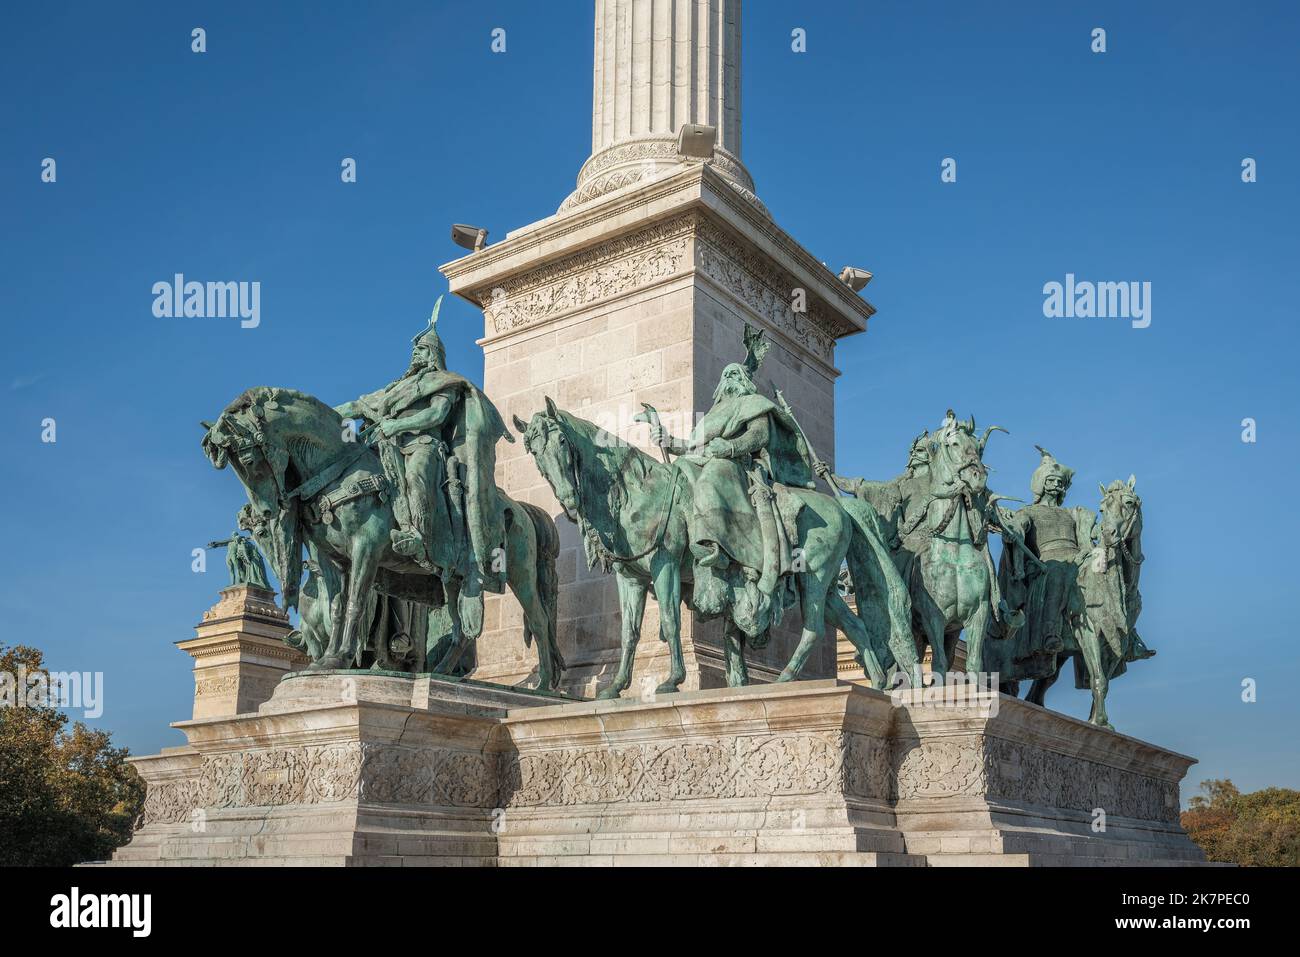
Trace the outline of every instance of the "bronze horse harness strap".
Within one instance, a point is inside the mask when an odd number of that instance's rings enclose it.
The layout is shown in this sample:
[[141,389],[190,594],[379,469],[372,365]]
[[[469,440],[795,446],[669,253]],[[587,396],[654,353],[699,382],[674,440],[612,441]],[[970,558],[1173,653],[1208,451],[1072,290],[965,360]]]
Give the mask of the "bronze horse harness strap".
[[373,493],[383,500],[388,490],[388,481],[383,475],[370,475],[337,490],[313,503],[312,499],[331,482],[336,481],[369,447],[359,443],[356,448],[348,450],[310,479],[300,485],[285,496],[288,501],[298,498],[304,505],[312,504],[315,520],[327,525],[333,523],[334,511],[341,505]]

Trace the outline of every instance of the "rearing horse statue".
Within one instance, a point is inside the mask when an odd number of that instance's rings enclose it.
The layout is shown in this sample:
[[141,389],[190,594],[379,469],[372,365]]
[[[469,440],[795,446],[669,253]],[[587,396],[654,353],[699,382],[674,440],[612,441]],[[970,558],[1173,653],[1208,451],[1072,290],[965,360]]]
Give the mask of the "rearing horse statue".
[[[343,612],[335,620],[326,646],[311,668],[333,670],[362,664],[370,591],[448,609],[457,646],[462,628],[457,611],[461,581],[454,569],[437,576],[394,550],[390,532],[397,528],[384,471],[374,449],[355,439],[339,413],[316,398],[294,390],[258,387],[245,391],[228,406],[214,424],[204,423],[203,449],[218,470],[230,465],[245,487],[254,521],[254,533],[271,559],[281,583],[285,608],[296,607],[302,574],[304,546],[311,561],[333,563],[342,582]],[[565,666],[556,644],[556,623],[558,532],[550,516],[537,507],[511,499],[498,491],[496,498],[504,519],[506,581],[523,608],[525,644],[537,639],[539,687],[553,691]],[[397,668],[386,648],[374,648],[376,668]],[[413,670],[426,671],[425,648],[419,642]],[[324,588],[335,576],[321,576],[317,585]]]

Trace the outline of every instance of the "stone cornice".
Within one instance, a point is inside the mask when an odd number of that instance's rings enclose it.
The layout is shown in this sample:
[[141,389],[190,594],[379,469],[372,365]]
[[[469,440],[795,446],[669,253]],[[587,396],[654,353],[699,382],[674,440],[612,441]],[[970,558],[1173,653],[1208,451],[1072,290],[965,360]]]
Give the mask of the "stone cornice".
[[766,256],[788,272],[793,282],[826,305],[830,335],[837,338],[863,331],[875,308],[855,294],[796,241],[747,202],[719,174],[704,164],[614,192],[564,215],[552,217],[511,235],[507,240],[439,267],[455,293],[476,305],[491,301],[493,290],[527,286],[530,275],[594,248],[598,259],[601,247],[688,209],[703,209],[753,247],[754,254]]

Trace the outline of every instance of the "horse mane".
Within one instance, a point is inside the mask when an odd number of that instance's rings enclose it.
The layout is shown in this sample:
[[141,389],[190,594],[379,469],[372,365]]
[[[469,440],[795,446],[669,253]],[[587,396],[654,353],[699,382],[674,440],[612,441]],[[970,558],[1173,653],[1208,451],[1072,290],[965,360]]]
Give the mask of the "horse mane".
[[568,412],[557,410],[562,425],[575,440],[576,451],[584,464],[591,463],[599,467],[584,469],[591,480],[588,492],[601,496],[603,501],[591,501],[583,503],[586,508],[597,506],[613,518],[629,498],[626,480],[630,478],[639,481],[647,479],[655,470],[662,467],[654,458],[625,440],[593,423]]
[[637,478],[643,478],[649,475],[659,463],[647,453],[616,435],[587,420],[565,411],[558,411],[563,423],[571,432],[582,438],[586,448],[582,449],[583,454],[592,454],[603,463],[612,467],[607,470],[612,474],[622,474],[628,467],[634,467]]
[[223,410],[223,414],[231,414],[246,410],[254,405],[269,399],[287,399],[301,402],[312,407],[315,411],[337,416],[333,408],[313,395],[290,388],[261,386],[256,386],[245,390]]

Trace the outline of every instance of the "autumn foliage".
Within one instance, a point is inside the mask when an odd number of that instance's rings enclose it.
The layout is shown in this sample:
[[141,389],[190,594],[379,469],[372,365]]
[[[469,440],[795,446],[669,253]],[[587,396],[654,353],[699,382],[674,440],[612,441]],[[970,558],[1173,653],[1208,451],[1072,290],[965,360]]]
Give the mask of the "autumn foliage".
[[[137,773],[126,762],[127,750],[112,747],[109,732],[91,729],[77,721],[68,729],[69,717],[55,707],[25,702],[0,707],[0,866],[29,865],[65,865],[106,858],[130,838],[133,823],[143,803],[145,788]],[[29,646],[0,647],[0,671],[14,676],[22,669],[29,675],[44,670],[42,652]]]
[[1181,814],[1182,825],[1192,839],[1203,848],[1209,861],[1238,864],[1244,866],[1300,866],[1300,791],[1273,787],[1242,795],[1229,779],[1203,781],[1201,788],[1204,793],[1191,798],[1189,809]]

